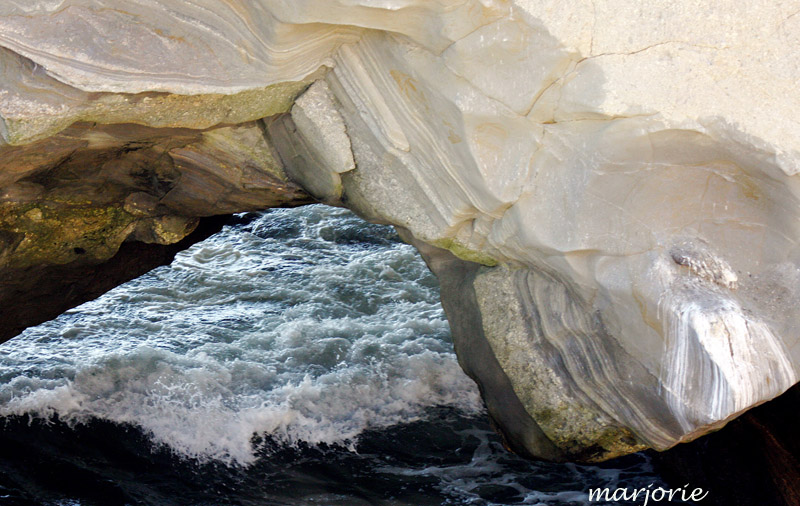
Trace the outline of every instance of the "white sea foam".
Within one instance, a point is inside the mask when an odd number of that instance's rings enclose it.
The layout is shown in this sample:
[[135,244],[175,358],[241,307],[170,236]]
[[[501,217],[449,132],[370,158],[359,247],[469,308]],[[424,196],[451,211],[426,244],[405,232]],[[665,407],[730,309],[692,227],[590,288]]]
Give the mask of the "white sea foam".
[[254,460],[253,435],[266,433],[283,442],[352,443],[364,430],[419,419],[430,406],[449,405],[473,414],[481,408],[476,388],[457,365],[433,278],[411,247],[394,241],[387,229],[365,225],[344,211],[316,206],[300,210],[275,210],[246,226],[231,228],[181,254],[171,267],[161,268],[51,322],[29,330],[0,348],[0,415],[28,415],[80,423],[96,418],[140,426],[156,441],[187,457],[245,464]]

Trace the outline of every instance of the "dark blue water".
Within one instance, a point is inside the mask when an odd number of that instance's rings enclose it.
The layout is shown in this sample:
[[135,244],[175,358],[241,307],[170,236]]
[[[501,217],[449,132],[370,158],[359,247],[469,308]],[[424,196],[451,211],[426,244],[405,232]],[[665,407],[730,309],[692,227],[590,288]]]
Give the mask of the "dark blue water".
[[505,451],[488,424],[475,385],[459,370],[439,301],[437,284],[412,247],[401,242],[391,228],[366,224],[348,212],[320,205],[239,217],[217,235],[179,255],[171,266],[159,268],[0,346],[0,504],[105,505],[214,505],[218,504],[427,505],[586,504],[588,487],[644,486],[661,483],[644,456],[634,456],[598,467],[527,462]]

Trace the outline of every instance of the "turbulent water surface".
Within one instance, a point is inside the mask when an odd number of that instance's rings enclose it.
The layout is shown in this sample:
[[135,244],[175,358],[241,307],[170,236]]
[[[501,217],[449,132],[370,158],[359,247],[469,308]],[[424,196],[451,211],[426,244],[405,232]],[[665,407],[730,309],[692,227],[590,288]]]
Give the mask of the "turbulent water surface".
[[475,385],[459,369],[439,302],[437,284],[413,248],[399,241],[392,228],[366,224],[348,212],[319,205],[235,218],[222,232],[179,255],[171,266],[159,268],[0,346],[0,504],[104,505],[143,504],[207,505],[218,504],[422,505],[587,504],[589,487],[644,486],[661,483],[644,457],[635,456],[600,467],[525,462],[506,452],[488,425]]

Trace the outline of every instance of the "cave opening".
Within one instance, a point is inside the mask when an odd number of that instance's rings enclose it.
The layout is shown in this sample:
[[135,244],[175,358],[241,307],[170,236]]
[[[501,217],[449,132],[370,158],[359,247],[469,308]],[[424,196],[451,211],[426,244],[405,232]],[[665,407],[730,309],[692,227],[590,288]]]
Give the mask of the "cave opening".
[[489,425],[475,385],[459,368],[439,299],[438,284],[413,247],[402,242],[392,227],[368,224],[347,210],[320,205],[237,215],[218,220],[221,231],[177,254],[173,263],[157,268],[43,324],[28,329],[0,347],[0,393],[2,490],[23,502],[47,497],[87,504],[169,504],[178,493],[194,504],[212,500],[235,503],[243,496],[304,504],[315,498],[334,504],[366,504],[396,496],[402,504],[475,504],[514,504],[537,498],[583,497],[585,483],[650,483],[657,479],[641,454],[598,467],[527,462],[506,452]]

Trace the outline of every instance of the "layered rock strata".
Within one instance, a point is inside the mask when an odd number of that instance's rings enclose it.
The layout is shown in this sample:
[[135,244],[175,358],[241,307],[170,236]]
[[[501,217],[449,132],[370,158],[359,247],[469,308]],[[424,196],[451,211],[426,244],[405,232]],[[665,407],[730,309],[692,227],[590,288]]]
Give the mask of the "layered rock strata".
[[4,82],[0,107],[3,141],[0,148],[0,341],[8,339],[28,326],[35,325],[171,259],[177,251],[209,235],[210,231],[191,235],[203,218],[272,207],[306,204],[314,200],[297,185],[289,181],[263,134],[265,126],[260,117],[288,111],[297,95],[313,80],[283,83],[231,95],[217,94],[190,96],[165,93],[116,94],[112,93],[88,93],[57,81],[35,63],[3,48],[0,53]]
[[665,449],[718,428],[751,407],[781,394],[797,382],[800,357],[799,229],[800,98],[795,92],[800,66],[789,50],[800,42],[800,8],[786,4],[594,1],[586,3],[527,0],[416,0],[168,1],[73,0],[0,5],[0,44],[4,69],[0,113],[3,119],[3,261],[8,268],[73,261],[75,254],[107,259],[125,239],[175,243],[191,229],[193,217],[306,202],[305,190],[319,201],[349,207],[366,218],[404,228],[442,280],[443,297],[463,365],[481,387],[489,409],[511,447],[529,455],[553,459],[601,460],[646,448]]
[[800,385],[796,385],[780,397],[755,408],[728,424],[724,429],[689,443],[679,445],[667,452],[651,454],[657,469],[678,486],[688,483],[701,484],[710,494],[703,502],[723,506],[747,506],[758,505],[795,506],[800,504],[800,441],[797,437],[797,428],[800,424]]

